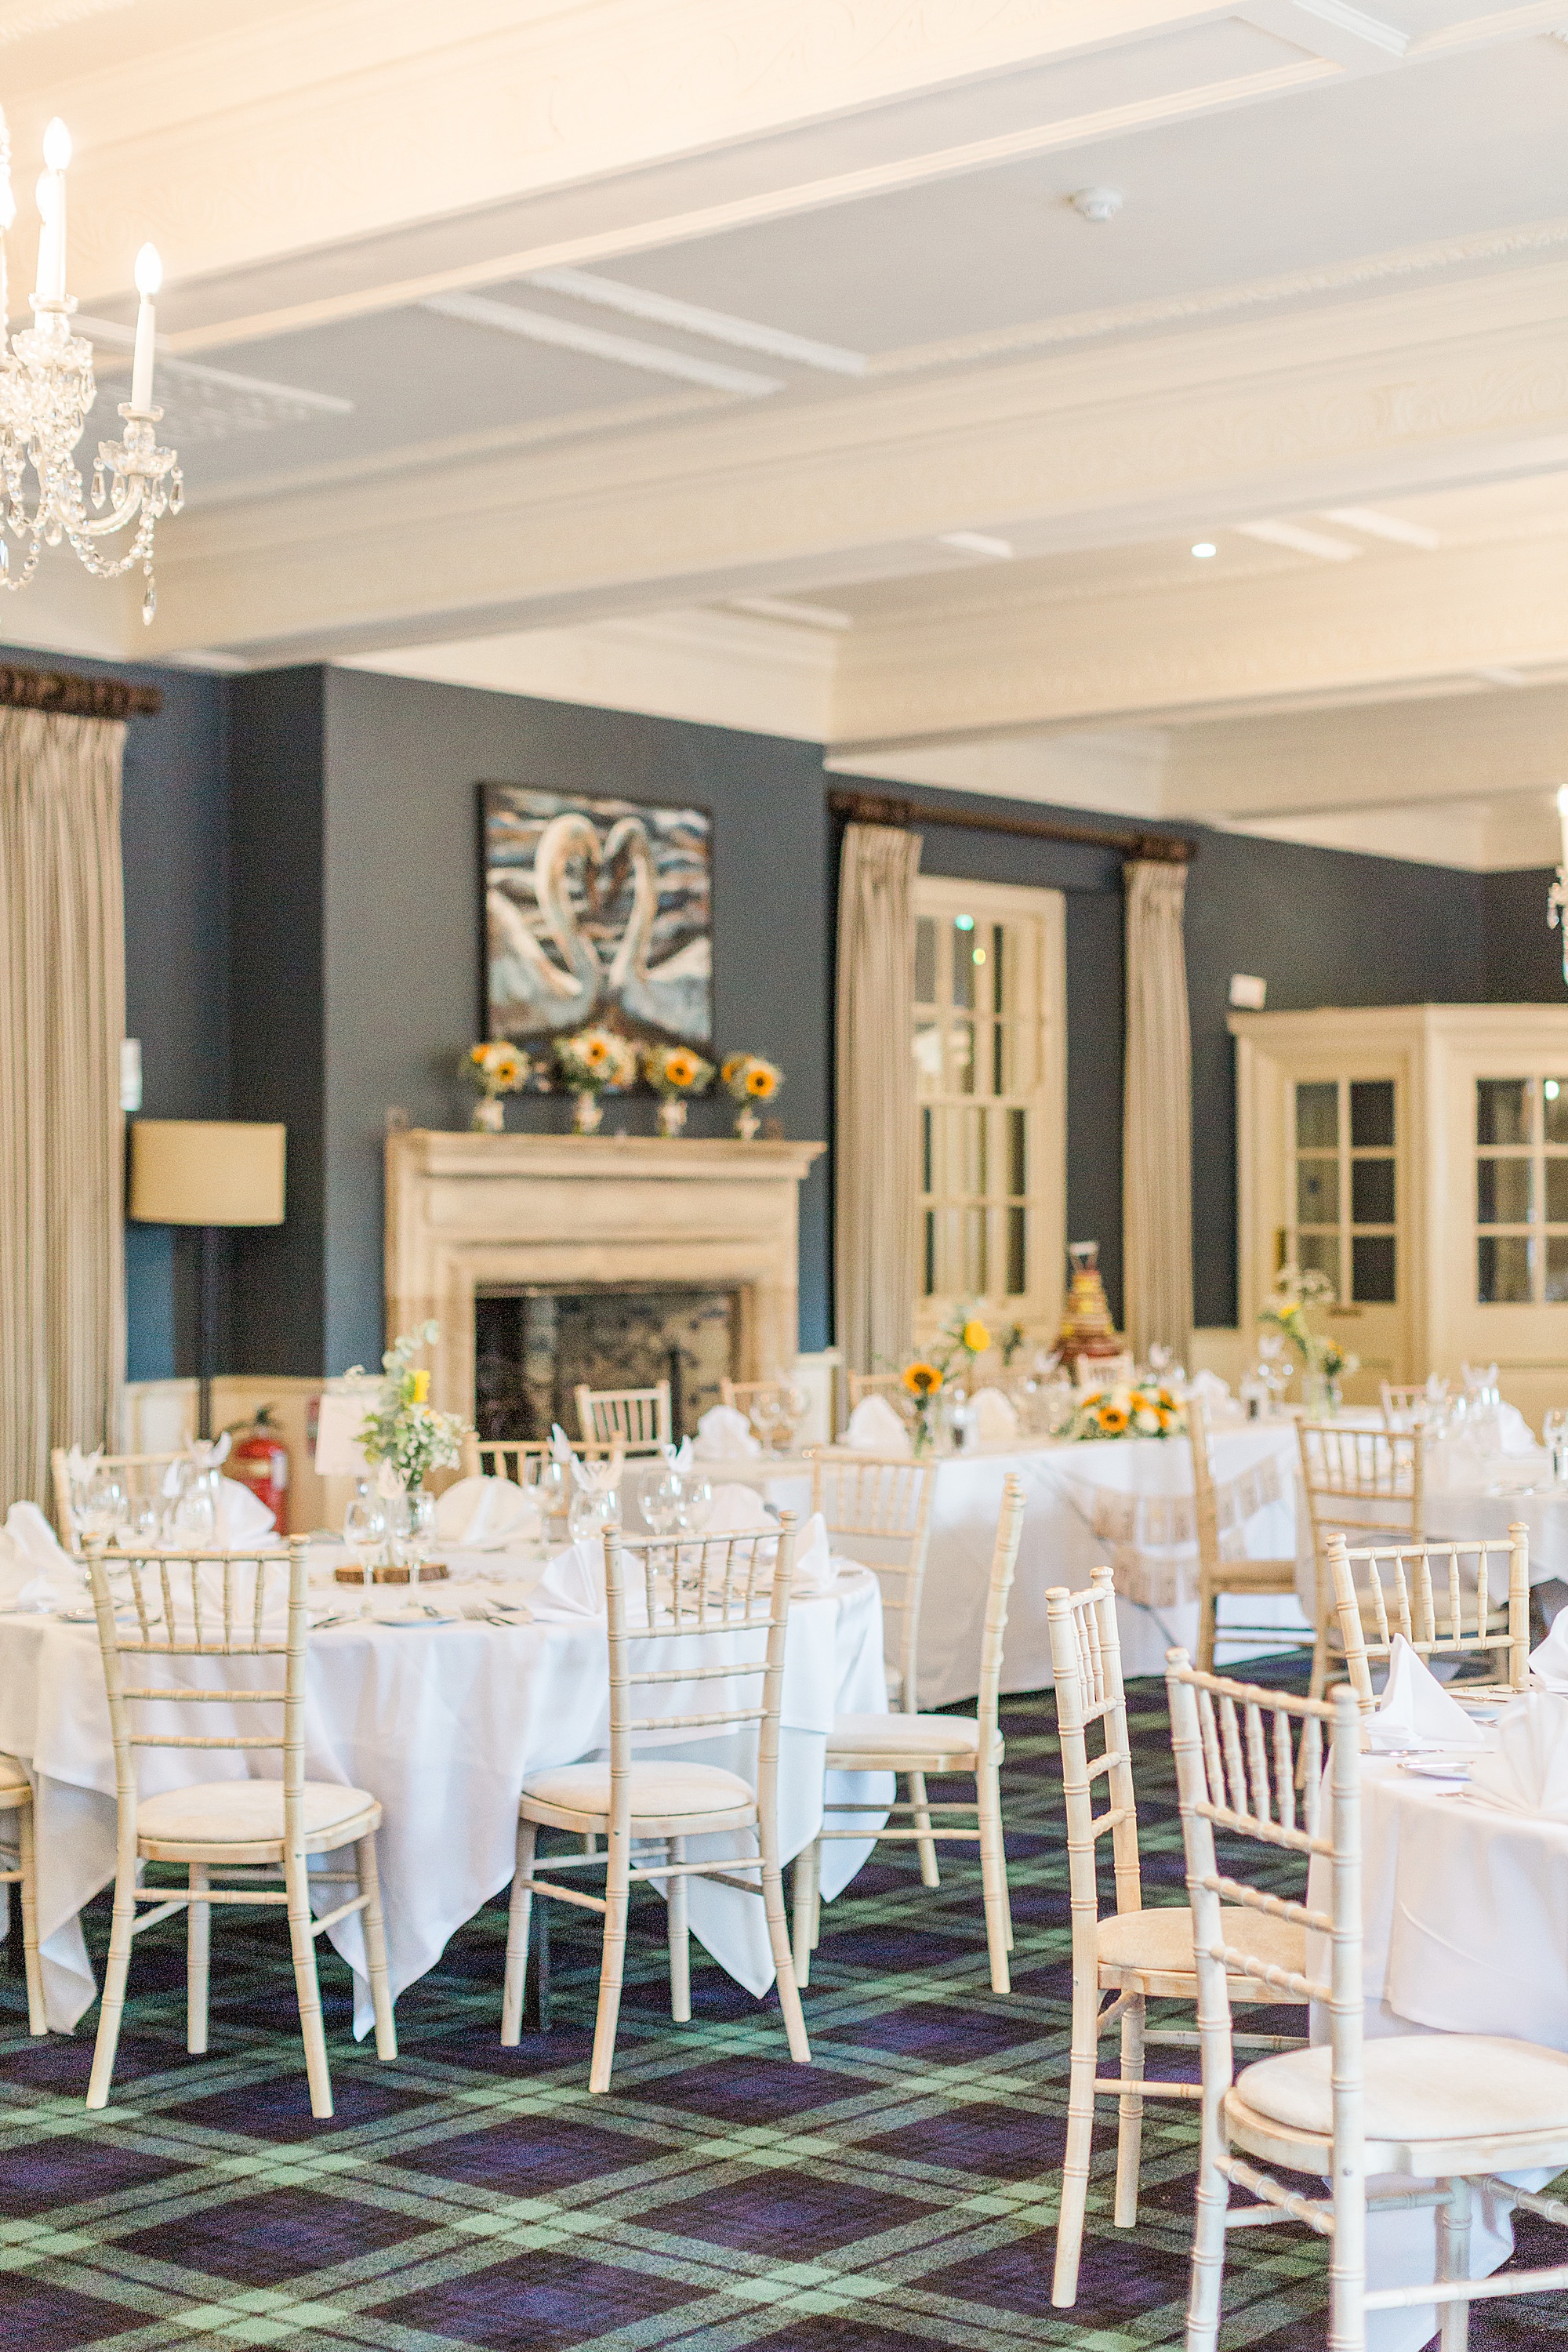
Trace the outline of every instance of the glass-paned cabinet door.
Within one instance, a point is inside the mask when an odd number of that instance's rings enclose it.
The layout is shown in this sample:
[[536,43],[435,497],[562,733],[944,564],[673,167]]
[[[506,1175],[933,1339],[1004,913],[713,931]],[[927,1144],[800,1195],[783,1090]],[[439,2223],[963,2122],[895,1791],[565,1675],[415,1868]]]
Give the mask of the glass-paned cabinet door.
[[1479,1305],[1539,1306],[1568,1303],[1568,1067],[1560,1074],[1476,1077],[1475,1087],[1474,1171],[1475,1174],[1474,1263],[1475,1297]]
[[1287,1223],[1295,1245],[1289,1253],[1304,1270],[1316,1270],[1331,1283],[1342,1306],[1392,1305],[1398,1303],[1399,1257],[1396,1089],[1394,1078],[1356,1079],[1343,1076],[1297,1081],[1294,1087],[1292,1220]]
[[1045,1331],[1059,1309],[1063,1288],[1065,1001],[1062,898],[1057,892],[964,885],[927,877],[917,884],[914,974],[919,1205],[917,1333],[928,1339],[957,1303],[977,1302],[1000,1319]]

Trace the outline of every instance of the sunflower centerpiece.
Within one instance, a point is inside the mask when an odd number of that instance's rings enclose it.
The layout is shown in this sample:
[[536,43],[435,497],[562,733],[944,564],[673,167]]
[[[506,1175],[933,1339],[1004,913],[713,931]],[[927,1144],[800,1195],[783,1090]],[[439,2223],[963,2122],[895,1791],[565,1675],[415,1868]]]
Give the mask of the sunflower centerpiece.
[[658,1132],[664,1137],[679,1135],[684,1128],[690,1098],[705,1090],[714,1076],[713,1066],[687,1045],[653,1045],[643,1050],[643,1072],[648,1085],[658,1095]]
[[1142,1387],[1118,1386],[1092,1390],[1079,1397],[1072,1423],[1065,1434],[1075,1440],[1099,1441],[1126,1438],[1164,1438],[1185,1433],[1185,1414],[1176,1396],[1163,1385],[1148,1384]]
[[934,1411],[937,1399],[943,1386],[943,1373],[938,1366],[927,1360],[916,1360],[904,1368],[900,1381],[911,1402],[913,1417],[913,1451],[917,1459],[929,1453],[935,1443]]
[[475,1131],[499,1133],[505,1130],[504,1097],[521,1090],[531,1073],[531,1061],[510,1040],[493,1039],[473,1045],[459,1066],[460,1074],[479,1092],[469,1122]]
[[754,1054],[734,1054],[724,1059],[720,1075],[722,1085],[740,1107],[735,1120],[735,1133],[744,1139],[754,1139],[761,1125],[759,1106],[773,1101],[784,1082],[784,1072],[776,1066]]
[[638,1074],[636,1049],[626,1039],[603,1026],[593,1026],[555,1040],[552,1055],[561,1084],[574,1096],[574,1131],[585,1134],[595,1132],[602,1122],[603,1111],[599,1097],[605,1090],[625,1088],[634,1084]]

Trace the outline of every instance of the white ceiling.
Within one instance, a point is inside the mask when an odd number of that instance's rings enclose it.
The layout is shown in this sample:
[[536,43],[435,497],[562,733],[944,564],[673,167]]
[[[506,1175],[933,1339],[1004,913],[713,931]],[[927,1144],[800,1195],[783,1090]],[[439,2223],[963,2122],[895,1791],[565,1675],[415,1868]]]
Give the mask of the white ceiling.
[[[163,247],[165,426],[187,457],[188,510],[162,527],[158,619],[56,565],[5,617],[21,643],[234,664],[330,657],[826,739],[842,768],[1285,831],[1479,865],[1532,862],[1549,848],[1560,680],[1568,677],[1568,3],[1082,0],[1001,11],[936,0],[0,0],[0,71],[24,206],[9,257],[14,286],[31,261],[30,183],[44,120],[70,121],[72,283],[100,345],[106,410],[124,387],[131,255],[149,234]],[[1439,793],[1390,786],[1390,742],[1436,745],[1459,703],[1489,716]],[[1118,192],[1115,217],[1092,223],[1070,201],[1089,186]]]

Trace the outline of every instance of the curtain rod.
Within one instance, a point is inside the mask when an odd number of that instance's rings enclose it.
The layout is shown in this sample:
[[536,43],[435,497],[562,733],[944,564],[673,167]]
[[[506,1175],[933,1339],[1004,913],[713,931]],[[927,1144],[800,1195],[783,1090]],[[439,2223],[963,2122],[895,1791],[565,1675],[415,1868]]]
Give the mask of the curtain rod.
[[37,709],[53,715],[122,719],[132,715],[156,715],[162,710],[163,697],[157,688],[134,685],[125,680],[0,665],[0,707]]
[[1200,845],[1190,835],[1141,832],[1131,828],[1079,826],[1054,819],[1001,816],[980,811],[967,812],[931,807],[895,796],[841,791],[829,793],[829,810],[854,822],[921,830],[932,825],[964,830],[976,830],[1104,849],[1133,860],[1184,864],[1196,856]]

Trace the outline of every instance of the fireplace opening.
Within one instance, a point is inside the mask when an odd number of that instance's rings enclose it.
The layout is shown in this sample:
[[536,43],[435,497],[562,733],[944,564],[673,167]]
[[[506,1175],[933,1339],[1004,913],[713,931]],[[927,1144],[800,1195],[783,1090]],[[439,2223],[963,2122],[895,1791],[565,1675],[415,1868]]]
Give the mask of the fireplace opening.
[[675,1437],[693,1433],[702,1413],[721,1401],[721,1381],[739,1373],[740,1293],[734,1289],[647,1286],[567,1287],[520,1286],[481,1287],[476,1297],[476,1425],[481,1440],[547,1438],[555,1421],[575,1438],[579,1433],[574,1391],[580,1382],[595,1389],[647,1387],[669,1380]]

